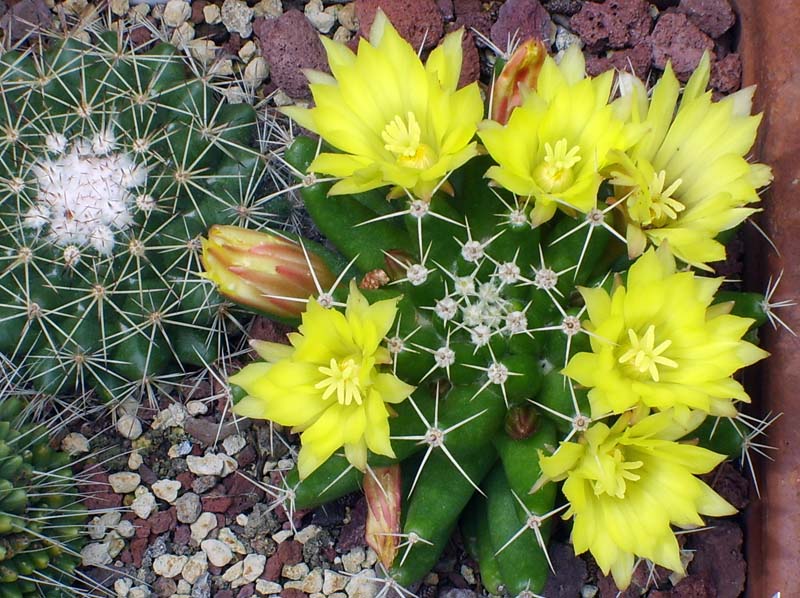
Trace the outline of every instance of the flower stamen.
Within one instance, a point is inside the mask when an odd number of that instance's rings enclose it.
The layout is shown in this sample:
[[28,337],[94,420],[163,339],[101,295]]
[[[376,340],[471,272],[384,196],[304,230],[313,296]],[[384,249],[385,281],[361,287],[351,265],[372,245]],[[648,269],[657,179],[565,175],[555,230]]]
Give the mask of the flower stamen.
[[339,362],[335,358],[331,358],[329,367],[321,366],[317,370],[327,377],[314,385],[316,389],[324,389],[322,399],[326,400],[336,393],[338,404],[349,406],[354,400],[357,405],[362,405],[363,400],[359,372],[359,366],[352,357]]
[[677,362],[661,355],[672,345],[672,340],[666,340],[655,346],[655,327],[651,324],[640,339],[633,328],[628,329],[628,336],[631,344],[629,349],[619,357],[618,362],[623,364],[632,362],[632,366],[640,373],[649,373],[652,380],[658,382],[660,377],[657,365],[673,368],[678,368]]

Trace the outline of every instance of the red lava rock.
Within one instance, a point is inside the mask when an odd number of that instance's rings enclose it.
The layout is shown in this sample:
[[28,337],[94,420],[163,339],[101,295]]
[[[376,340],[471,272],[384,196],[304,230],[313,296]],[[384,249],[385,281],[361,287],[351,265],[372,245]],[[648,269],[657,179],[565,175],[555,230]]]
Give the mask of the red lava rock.
[[597,585],[600,598],[640,598],[640,591],[632,583],[625,591],[619,591],[611,576],[604,576],[601,574],[597,581]]
[[134,538],[130,544],[130,550],[133,564],[138,568],[141,567],[143,555],[148,545],[148,540],[145,538]]
[[532,37],[543,41],[549,45],[553,34],[553,24],[547,11],[537,0],[509,0],[500,7],[497,20],[491,29],[491,38],[494,44],[502,50],[506,50],[511,39],[524,40]]
[[695,69],[705,51],[713,52],[714,46],[713,41],[690,21],[686,15],[678,13],[665,13],[658,20],[651,36],[653,61],[656,68],[664,69],[668,61],[672,62],[673,68],[678,76],[685,78]]
[[704,576],[710,580],[712,587],[716,588],[715,598],[738,598],[744,590],[746,565],[742,555],[743,534],[741,529],[736,523],[725,520],[715,520],[712,524],[713,528],[699,532],[686,535],[687,548],[695,550],[694,557],[689,567],[689,572],[693,575]]
[[9,41],[16,42],[25,38],[34,33],[41,28],[49,29],[52,23],[52,15],[46,3],[42,0],[23,0],[10,7],[0,20],[0,27],[4,32]]
[[263,55],[270,67],[271,79],[291,97],[301,98],[310,96],[306,79],[301,69],[309,68],[328,72],[328,67],[324,49],[316,31],[300,11],[292,9],[287,11],[279,17],[270,19],[258,18],[253,23],[254,35],[258,38]]
[[441,38],[444,30],[444,23],[442,15],[433,0],[355,0],[355,13],[359,21],[359,34],[367,38],[378,8],[382,9],[400,35],[410,43],[414,49],[435,47]]
[[158,477],[153,471],[150,467],[145,464],[141,464],[137,471],[141,478],[142,483],[150,486],[158,481]]
[[279,343],[288,344],[287,334],[295,330],[291,327],[281,323],[275,322],[263,317],[257,317],[254,321],[250,328],[249,333],[250,338],[256,340],[261,340]]
[[267,559],[264,571],[260,578],[270,581],[277,581],[280,579],[283,565],[280,557],[276,554]]
[[676,11],[686,14],[691,22],[712,38],[718,38],[732,27],[735,22],[735,15],[728,0],[682,0]]
[[183,546],[188,545],[191,539],[191,530],[189,525],[181,524],[175,528],[173,539],[173,543],[176,545],[181,545]]
[[590,51],[600,51],[610,48],[616,49],[635,46],[647,37],[650,32],[652,21],[647,2],[643,0],[608,0],[603,3],[585,2],[579,12],[571,18],[570,25],[580,36]]
[[[212,417],[192,417],[185,420],[184,427],[185,431],[194,438],[204,445],[209,446],[243,430],[249,429],[251,425],[250,420],[244,420],[237,423],[229,421],[221,425],[214,421]],[[203,452],[201,445],[195,444],[192,450],[192,455],[201,456]],[[228,399],[222,398],[221,400],[225,401]]]
[[108,473],[95,465],[86,469],[83,473],[81,481],[78,486],[84,498],[84,503],[89,510],[113,509],[122,506],[123,496],[112,492],[108,480]]
[[298,589],[291,588],[289,589],[283,589],[280,595],[283,598],[307,598],[308,596],[306,593]]
[[252,445],[248,445],[236,455],[236,459],[239,467],[241,469],[245,468],[255,462],[257,455],[255,449]]
[[455,17],[455,13],[453,0],[436,0],[436,4],[444,19],[451,22]]
[[621,71],[635,73],[640,79],[646,79],[648,73],[652,62],[652,52],[648,43],[643,43],[632,48],[611,52],[606,56],[600,56],[588,55],[586,58],[586,68],[588,73],[593,76],[612,68]]
[[209,3],[205,0],[196,0],[191,3],[191,15],[190,19],[192,23],[196,25],[201,23],[205,21],[203,10]]
[[275,554],[281,561],[281,565],[294,565],[300,563],[303,559],[303,545],[294,540],[287,540],[277,545],[277,549]]
[[250,479],[235,472],[226,478],[225,485],[228,490],[228,495],[233,498],[233,503],[226,513],[229,516],[233,517],[245,511],[250,509],[265,496],[265,492],[254,484]]
[[459,88],[479,80],[480,74],[480,58],[473,34],[469,31],[465,31],[462,41],[462,67],[458,85]]
[[171,507],[165,511],[160,511],[151,516],[148,520],[150,523],[151,532],[154,534],[159,535],[166,532],[175,527],[177,521],[176,516],[176,507]]
[[135,534],[134,534],[136,538],[148,538],[151,532],[151,521],[141,519],[137,517],[132,522],[135,530]]
[[706,475],[702,476],[703,481],[709,485],[721,496],[739,510],[744,510],[749,503],[750,484],[747,478],[729,462],[724,462],[713,471]]
[[717,598],[718,594],[713,584],[707,577],[691,575],[682,580],[673,588],[668,592],[655,592],[650,594],[650,598]]
[[238,33],[231,33],[228,39],[222,46],[222,52],[228,54],[232,55],[237,55],[239,51],[244,44],[244,42],[241,37]]
[[120,561],[124,563],[125,564],[132,564],[133,562],[133,558],[130,549],[126,549],[120,553],[119,557]]
[[343,553],[357,547],[365,546],[366,542],[365,537],[367,510],[366,499],[361,497],[351,511],[351,517],[349,522],[342,527],[337,546],[337,550]]
[[448,30],[453,30],[463,26],[467,32],[474,29],[486,37],[490,39],[493,20],[491,16],[488,12],[484,11],[480,0],[454,0],[454,4],[455,24]]
[[163,577],[158,577],[153,585],[153,590],[157,596],[165,598],[171,596],[177,591],[177,583],[171,579]]
[[240,589],[237,595],[237,598],[251,598],[255,593],[255,585],[251,583],[244,586]]
[[742,70],[742,61],[738,53],[732,53],[717,61],[712,66],[710,84],[714,89],[723,94],[728,94],[738,90],[741,86]]
[[232,498],[222,495],[208,495],[201,497],[201,499],[203,512],[217,513],[219,514],[224,513],[228,510],[233,502]]
[[233,592],[230,590],[221,590],[223,591],[219,591],[214,594],[214,598],[233,598]]
[[[142,46],[151,41],[153,36],[150,28],[146,26],[142,25],[131,28],[128,31],[128,35],[133,47]],[[150,17],[146,17],[153,23],[156,21]]]
[[572,547],[562,543],[554,543],[548,548],[555,572],[550,574],[542,594],[551,598],[572,598],[580,595],[582,587],[587,576],[587,569],[586,562],[575,555]]
[[175,476],[175,480],[181,483],[182,489],[186,490],[190,489],[195,478],[195,475],[190,472],[186,471],[179,474]]

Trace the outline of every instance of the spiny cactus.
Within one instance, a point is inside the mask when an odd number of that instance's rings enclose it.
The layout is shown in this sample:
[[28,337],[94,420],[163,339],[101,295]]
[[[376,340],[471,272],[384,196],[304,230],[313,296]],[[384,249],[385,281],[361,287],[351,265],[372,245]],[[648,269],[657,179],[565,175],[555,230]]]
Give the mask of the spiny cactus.
[[[726,252],[717,237],[746,219],[771,175],[768,167],[744,160],[759,120],[749,115],[751,89],[716,104],[705,91],[711,67],[706,56],[683,91],[669,67],[650,95],[639,80],[623,80],[619,98],[613,91],[614,72],[588,78],[581,53],[571,47],[558,64],[534,41],[525,45],[521,61],[510,60],[514,94],[523,82],[528,90],[502,105],[501,116],[478,123],[482,108],[476,86],[457,89],[461,42],[455,32],[423,63],[379,12],[369,40],[357,53],[325,41],[334,77],[311,72],[315,108],[290,107],[286,112],[324,141],[298,138],[284,156],[302,177],[304,205],[327,240],[354,265],[362,293],[354,281],[330,291],[316,282],[317,295],[307,300],[307,284],[293,298],[307,303],[298,332],[289,336],[290,345],[254,341],[253,346],[265,363],[251,363],[229,380],[246,394],[232,409],[241,416],[270,419],[301,432],[297,469],[269,491],[289,510],[312,507],[357,489],[364,479],[370,507],[380,511],[370,527],[394,585],[409,585],[433,567],[459,520],[467,546],[479,560],[484,584],[490,591],[528,598],[539,594],[553,565],[546,549],[555,517],[571,519],[575,553],[589,552],[623,590],[642,558],[677,571],[685,570],[673,527],[697,527],[705,516],[728,516],[736,510],[698,478],[729,456],[758,449],[764,426],[740,415],[735,402],[750,399],[733,374],[767,355],[744,337],[785,303],[738,293],[717,293],[723,279],[698,275]],[[274,251],[259,259],[270,240],[247,240],[241,250],[250,263],[225,257],[226,236],[212,230],[204,262],[227,295],[244,303],[253,295],[283,301],[297,263],[285,260],[283,277]],[[315,173],[334,175],[336,183],[315,179]],[[707,157],[715,176],[698,166]],[[475,133],[489,154],[479,155]],[[306,254],[309,276],[318,268]],[[557,505],[559,481],[566,502]]]
[[43,393],[78,393],[94,388],[103,398],[122,397],[137,389],[149,389],[189,368],[206,365],[230,351],[227,331],[241,328],[226,304],[199,275],[199,236],[212,224],[260,225],[268,218],[257,192],[267,165],[260,153],[249,146],[256,134],[256,113],[250,104],[227,104],[216,90],[220,79],[180,57],[174,47],[161,43],[142,53],[116,33],[104,31],[85,42],[70,36],[30,50],[5,52],[0,62],[0,315],[3,328],[0,350],[19,366],[28,382]]
[[70,588],[75,568],[80,562],[80,550],[85,541],[82,532],[85,523],[86,513],[74,484],[69,455],[49,447],[49,432],[44,425],[32,426],[20,420],[24,405],[21,399],[9,396],[0,401],[0,597],[13,598],[40,596],[55,597],[72,595]]

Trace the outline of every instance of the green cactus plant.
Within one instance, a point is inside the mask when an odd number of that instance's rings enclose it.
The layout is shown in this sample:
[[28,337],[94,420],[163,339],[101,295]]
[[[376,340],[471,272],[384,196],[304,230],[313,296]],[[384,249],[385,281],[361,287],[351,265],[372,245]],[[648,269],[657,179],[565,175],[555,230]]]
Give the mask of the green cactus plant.
[[45,425],[24,424],[24,402],[19,397],[7,396],[0,403],[0,595],[4,598],[21,598],[37,596],[56,597],[72,595],[71,584],[76,566],[80,563],[80,551],[85,541],[82,533],[86,518],[86,510],[75,487],[68,454],[52,449],[49,444],[50,434]]
[[229,303],[220,299],[212,284],[199,278],[199,236],[212,224],[261,225],[268,219],[258,192],[268,163],[251,145],[258,130],[253,106],[225,102],[218,91],[223,81],[179,55],[175,48],[162,42],[143,52],[115,32],[103,32],[83,41],[71,36],[23,51],[8,51],[0,60],[0,319],[3,329],[0,349],[35,389],[48,394],[78,394],[93,389],[104,399],[121,398],[133,392],[150,390],[192,368],[205,366],[232,351],[227,333],[242,330]]

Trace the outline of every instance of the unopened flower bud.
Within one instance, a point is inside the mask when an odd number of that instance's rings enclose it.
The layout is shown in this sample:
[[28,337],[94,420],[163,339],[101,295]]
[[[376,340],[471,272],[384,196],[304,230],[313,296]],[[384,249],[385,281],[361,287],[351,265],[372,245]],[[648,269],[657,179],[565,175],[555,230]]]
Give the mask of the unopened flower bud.
[[543,43],[536,39],[530,39],[519,46],[506,64],[495,82],[492,103],[492,110],[491,119],[502,124],[506,124],[513,109],[522,104],[525,92],[535,89],[541,68],[547,55],[547,51]]
[[364,491],[367,502],[368,510],[366,526],[366,539],[369,546],[373,548],[383,564],[387,569],[391,567],[397,553],[400,533],[401,504],[401,473],[400,466],[396,464],[392,466],[373,469],[373,475],[365,475],[364,480]]

